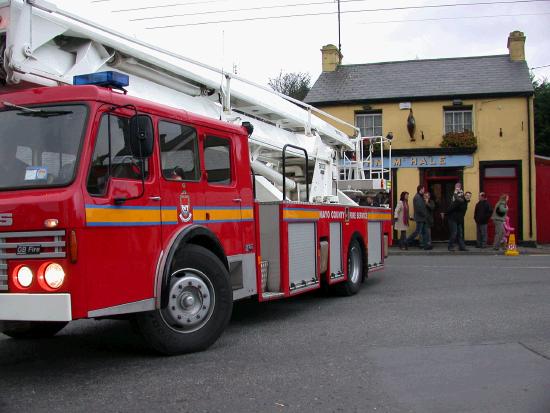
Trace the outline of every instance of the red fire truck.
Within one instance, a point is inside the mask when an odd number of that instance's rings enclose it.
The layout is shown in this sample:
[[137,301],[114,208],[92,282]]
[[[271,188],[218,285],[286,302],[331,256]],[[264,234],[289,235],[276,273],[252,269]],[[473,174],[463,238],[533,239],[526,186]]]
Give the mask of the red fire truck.
[[[203,350],[212,344],[228,325],[234,301],[252,296],[262,301],[286,298],[326,286],[342,295],[356,294],[369,271],[384,268],[384,235],[389,236],[390,209],[360,206],[338,189],[338,151],[323,142],[337,139],[341,135],[322,132],[323,123],[315,130],[276,126],[235,106],[253,101],[260,107],[258,96],[247,102],[243,92],[229,108],[227,89],[219,106],[222,120],[126,93],[129,83],[146,79],[144,72],[125,70],[130,76],[110,71],[73,76],[73,86],[54,78],[57,87],[49,84],[53,77],[36,67],[24,70],[13,54],[21,29],[11,37],[5,16],[22,26],[26,13],[35,18],[33,31],[40,29],[39,18],[47,12],[33,4],[13,1],[0,10],[7,36],[0,33],[0,50],[4,50],[4,85],[0,93],[0,331],[12,337],[41,337],[54,335],[70,321],[85,318],[132,318],[148,343],[160,353],[172,354]],[[68,31],[74,34],[76,25],[88,30],[91,24],[61,13],[56,24],[73,24]],[[264,131],[293,135],[277,147],[261,137]],[[71,39],[56,33],[55,42],[61,50]],[[164,93],[162,79],[158,75],[152,95]],[[200,86],[208,91],[195,98],[209,98],[207,81]],[[114,36],[123,50],[122,38]],[[46,24],[52,22],[51,9]],[[114,46],[106,41],[106,51]],[[38,55],[38,49],[25,52]]]

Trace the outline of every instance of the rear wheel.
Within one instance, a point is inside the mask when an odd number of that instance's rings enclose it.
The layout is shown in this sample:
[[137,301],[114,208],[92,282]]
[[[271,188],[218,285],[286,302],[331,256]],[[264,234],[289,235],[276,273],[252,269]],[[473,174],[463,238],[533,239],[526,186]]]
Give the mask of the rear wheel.
[[178,259],[169,281],[167,304],[166,308],[137,315],[136,321],[139,330],[152,348],[161,353],[168,355],[186,353],[204,350],[214,343],[222,333],[228,324],[232,310],[232,291],[228,271],[217,256],[205,248],[195,245],[187,245],[184,252]]
[[42,322],[20,321],[6,321],[1,323],[0,324],[0,331],[7,336],[17,339],[29,339],[46,338],[54,336],[56,334],[68,324],[67,322]]
[[347,280],[343,282],[339,283],[334,286],[335,292],[340,295],[349,296],[356,294],[360,289],[363,278],[364,265],[363,258],[363,254],[360,243],[357,238],[353,238],[350,242],[348,249],[347,260]]

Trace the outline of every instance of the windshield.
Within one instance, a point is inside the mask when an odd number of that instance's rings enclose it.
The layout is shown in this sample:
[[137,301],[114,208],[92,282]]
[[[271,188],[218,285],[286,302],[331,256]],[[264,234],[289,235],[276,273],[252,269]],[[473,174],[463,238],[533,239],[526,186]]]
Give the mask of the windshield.
[[11,105],[15,108],[0,112],[0,190],[65,185],[73,180],[78,155],[83,133],[87,111],[87,107],[83,105],[70,105],[24,108]]

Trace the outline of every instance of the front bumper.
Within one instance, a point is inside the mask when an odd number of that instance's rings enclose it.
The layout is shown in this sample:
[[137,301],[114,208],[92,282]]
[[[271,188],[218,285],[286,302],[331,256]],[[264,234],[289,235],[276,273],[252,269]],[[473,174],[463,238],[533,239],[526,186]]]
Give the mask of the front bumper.
[[0,320],[7,321],[72,321],[71,298],[70,294],[32,294],[2,293],[0,296]]

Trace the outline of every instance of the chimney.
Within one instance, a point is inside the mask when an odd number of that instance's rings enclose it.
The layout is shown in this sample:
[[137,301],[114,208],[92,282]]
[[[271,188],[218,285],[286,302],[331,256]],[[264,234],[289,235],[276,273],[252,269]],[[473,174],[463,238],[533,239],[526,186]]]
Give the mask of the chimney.
[[514,31],[509,34],[507,45],[511,61],[525,61],[525,43],[526,37],[523,32],[519,31]]
[[322,55],[322,72],[332,72],[336,70],[337,66],[341,64],[342,58],[343,57],[339,51],[337,47],[331,44],[326,45],[321,48]]

